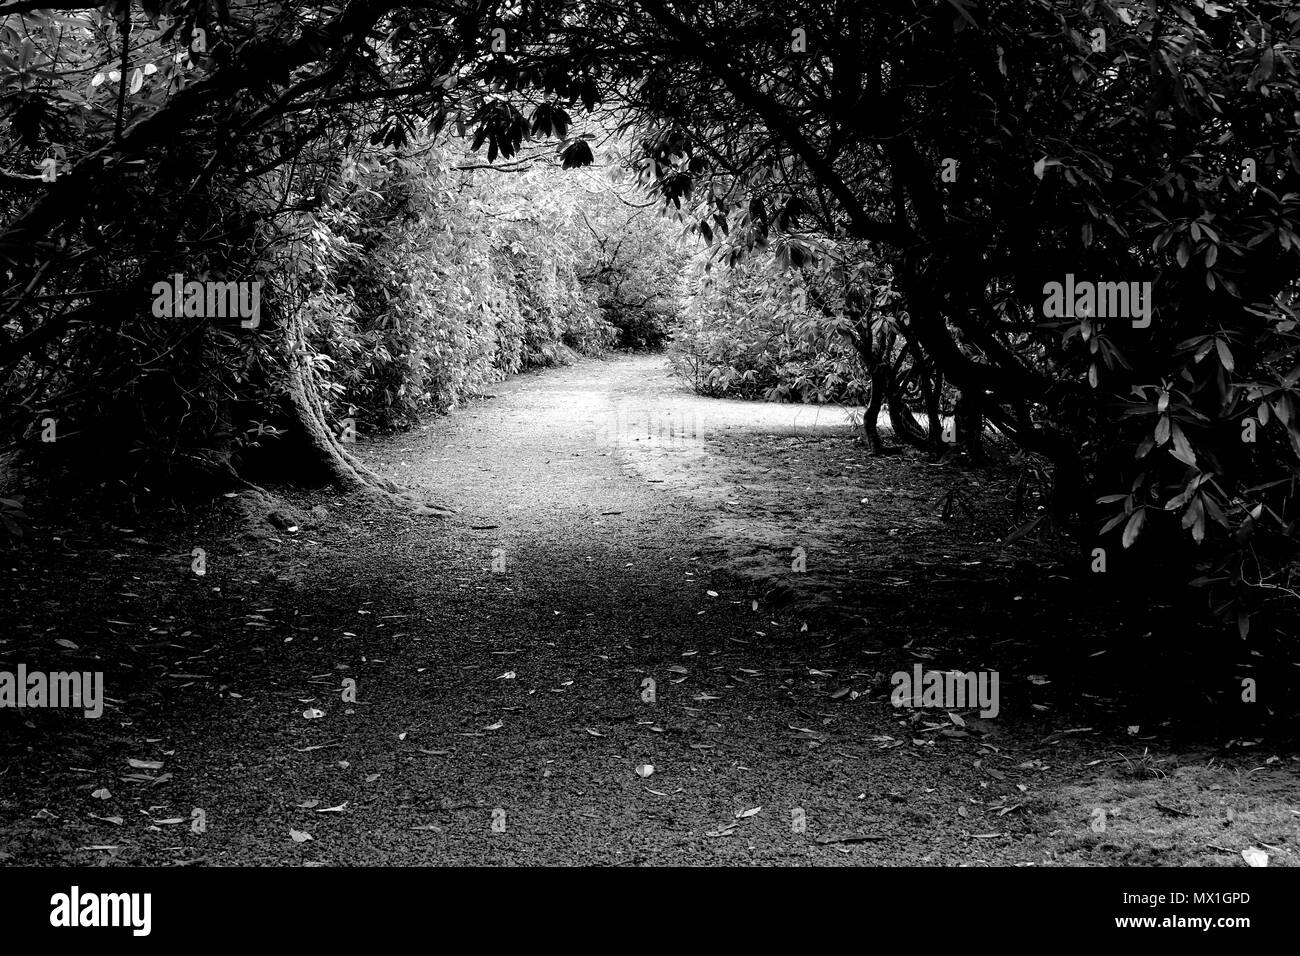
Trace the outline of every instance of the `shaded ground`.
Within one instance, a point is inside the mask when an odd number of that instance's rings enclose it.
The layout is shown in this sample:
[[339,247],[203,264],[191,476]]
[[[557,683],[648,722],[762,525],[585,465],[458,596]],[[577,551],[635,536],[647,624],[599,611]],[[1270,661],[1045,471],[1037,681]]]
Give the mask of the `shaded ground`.
[[[512,380],[481,404],[361,451],[372,463],[458,513],[451,519],[377,511],[368,501],[301,495],[253,532],[224,515],[145,526],[124,515],[105,527],[74,503],[63,527],[37,528],[35,549],[7,555],[0,668],[103,669],[112,704],[98,721],[52,711],[0,711],[0,860],[11,864],[868,863],[1243,864],[1242,849],[1264,848],[1274,866],[1300,863],[1300,795],[1295,754],[1213,701],[1236,691],[1171,679],[1123,650],[1125,638],[1160,618],[1160,608],[1118,610],[1070,573],[1046,543],[994,544],[1023,518],[1012,505],[1014,474],[863,455],[839,411],[704,400],[679,391],[656,356],[593,362]],[[894,709],[888,675],[914,666],[999,671],[1001,713],[982,721],[974,710]],[[1206,695],[1206,723],[1168,716],[1191,695]],[[205,549],[206,574],[193,573],[193,548]],[[641,699],[644,678],[657,681],[655,704]],[[345,679],[356,681],[356,703],[340,699]],[[802,809],[807,832],[793,832],[794,809]],[[807,573],[790,568],[802,547]],[[196,807],[207,829],[192,832]]]

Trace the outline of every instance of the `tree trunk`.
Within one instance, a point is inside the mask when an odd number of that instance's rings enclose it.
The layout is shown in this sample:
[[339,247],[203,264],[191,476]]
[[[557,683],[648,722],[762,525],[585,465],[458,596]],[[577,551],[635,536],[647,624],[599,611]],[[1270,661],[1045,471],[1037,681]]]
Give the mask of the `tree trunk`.
[[898,390],[893,390],[888,399],[888,412],[892,430],[896,439],[918,449],[927,450],[930,444],[926,431],[922,428],[904,401]]
[[[901,379],[897,365],[889,361],[889,356],[897,339],[897,334],[893,332],[886,334],[882,331],[880,339],[877,343],[878,354],[882,356],[878,366],[882,377],[882,386],[886,399],[891,426],[895,439],[916,448],[924,450],[927,445],[927,435],[906,404],[904,383]],[[901,365],[907,351],[905,344],[896,362]]]
[[875,333],[873,341],[870,316],[855,310],[849,310],[854,332],[849,337],[870,380],[870,401],[864,416],[863,427],[871,446],[873,454],[884,454],[885,446],[879,432],[878,421],[881,408],[887,406],[892,430],[897,440],[918,447],[925,447],[925,434],[906,406],[898,379],[889,357],[897,336],[882,327]]
[[397,487],[390,481],[377,473],[346,449],[331,430],[320,394],[319,384],[309,357],[314,353],[307,342],[302,318],[295,316],[286,322],[286,343],[289,365],[287,392],[294,421],[305,441],[309,460],[303,463],[307,475],[350,489],[360,489],[390,496],[399,495]]
[[879,430],[878,423],[884,400],[884,390],[879,387],[873,377],[870,389],[870,400],[866,411],[864,415],[863,428],[868,438],[873,456],[885,454],[885,446]]
[[938,451],[942,443],[942,433],[943,427],[941,416],[942,377],[936,372],[932,375],[929,368],[921,370],[920,384],[924,399],[929,425],[928,435],[930,444],[933,450]]
[[956,433],[956,445],[968,453],[973,461],[981,461],[983,454],[983,426],[984,418],[980,401],[980,392],[964,388],[959,394],[954,414],[954,422]]

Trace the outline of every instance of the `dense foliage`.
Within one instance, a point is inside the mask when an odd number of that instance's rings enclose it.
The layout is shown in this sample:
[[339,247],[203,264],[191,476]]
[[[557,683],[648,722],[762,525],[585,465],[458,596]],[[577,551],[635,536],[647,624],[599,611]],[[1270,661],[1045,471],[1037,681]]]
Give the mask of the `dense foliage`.
[[[1300,471],[1300,72],[1300,10],[1288,0],[923,0],[685,3],[662,0],[505,3],[351,1],[344,4],[127,0],[98,5],[0,0],[0,202],[4,316],[0,352],[7,435],[35,445],[49,422],[118,461],[165,473],[193,459],[239,465],[240,442],[298,433],[336,475],[369,479],[333,437],[348,412],[379,428],[454,402],[506,371],[611,342],[611,316],[625,344],[659,344],[673,322],[678,253],[661,227],[616,217],[645,203],[631,192],[589,207],[569,190],[519,172],[541,163],[574,171],[597,160],[607,139],[635,144],[638,180],[708,246],[715,267],[741,270],[698,291],[684,346],[717,387],[785,397],[886,401],[900,438],[935,445],[938,416],[953,409],[957,443],[975,453],[986,423],[1056,468],[1056,518],[1078,532],[1082,553],[1142,551],[1136,567],[1164,565],[1209,586],[1209,605],[1246,633],[1262,609],[1278,625],[1297,596],[1294,562]],[[260,328],[159,321],[147,311],[152,283],[175,273],[266,283]],[[1052,308],[1049,289],[1077,281],[1133,292],[1116,315],[1090,300]]]
[[586,279],[597,260],[581,200],[560,178],[574,175],[541,168],[509,176],[490,170],[459,170],[474,163],[464,145],[431,144],[403,157],[381,155],[346,164],[326,205],[304,221],[302,250],[316,279],[304,307],[311,341],[329,361],[326,378],[337,397],[333,404],[356,416],[361,429],[410,425],[422,411],[448,409],[512,372],[562,362],[565,348],[591,354],[611,346],[617,334],[601,307],[601,288]]
[[[1210,585],[1213,606],[1247,632],[1253,608],[1272,604],[1279,624],[1294,590],[1300,341],[1297,325],[1300,99],[1300,12],[1290,3],[991,2],[733,5],[695,9],[647,0],[644,19],[615,13],[632,54],[602,51],[636,76],[651,63],[674,62],[652,85],[630,83],[625,93],[645,119],[647,165],[659,194],[683,209],[725,262],[782,241],[791,270],[818,269],[824,237],[864,242],[891,269],[903,309],[890,317],[931,395],[955,387],[958,442],[976,442],[984,420],[1056,465],[1058,516],[1084,521],[1084,554],[1107,552],[1115,569],[1123,549],[1142,548],[1139,565],[1172,564]],[[1052,283],[1149,283],[1151,315],[1044,310]]]
[[[274,454],[276,467],[357,476],[339,436],[410,424],[421,411],[449,408],[509,373],[618,345],[660,341],[674,307],[654,290],[675,267],[673,232],[621,174],[617,142],[602,150],[593,170],[567,169],[549,145],[525,149],[495,168],[472,151],[464,122],[416,130],[376,109],[341,110],[329,97],[310,111],[267,98],[269,79],[246,71],[278,57],[333,57],[311,40],[332,14],[303,7],[298,22],[257,3],[218,15],[201,4],[172,4],[177,21],[119,4],[69,18],[37,8],[0,20],[7,77],[0,98],[11,168],[3,172],[9,290],[3,350],[4,430],[39,458],[84,467],[129,487],[190,484],[197,474],[242,472]],[[151,314],[154,283],[173,278],[259,283],[261,321],[250,327]],[[28,243],[33,218],[61,232],[56,241]]]
[[849,338],[844,334],[843,323],[807,311],[805,290],[792,284],[769,255],[715,271],[698,270],[689,283],[689,305],[683,326],[674,338],[673,361],[678,374],[698,393],[714,397],[732,397],[821,404],[865,405],[869,384]]

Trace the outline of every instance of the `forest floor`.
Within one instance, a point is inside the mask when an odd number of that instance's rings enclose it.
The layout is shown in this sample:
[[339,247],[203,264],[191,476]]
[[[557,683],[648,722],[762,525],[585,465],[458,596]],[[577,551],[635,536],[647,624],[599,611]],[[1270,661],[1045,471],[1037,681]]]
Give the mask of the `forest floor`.
[[[33,504],[32,546],[0,554],[7,579],[0,608],[0,669],[103,670],[109,703],[99,720],[54,710],[0,710],[0,863],[109,865],[626,864],[1245,865],[1242,850],[1264,850],[1273,865],[1300,865],[1300,763],[1287,740],[1261,735],[1220,700],[1237,692],[1236,676],[1208,692],[1172,660],[1132,650],[1163,609],[1120,607],[1079,576],[1056,542],[1029,537],[1004,550],[996,542],[1022,522],[1010,468],[973,469],[912,454],[870,458],[840,410],[703,400],[673,382],[662,356],[634,356],[517,376],[483,400],[406,434],[357,447],[372,465],[456,514],[448,518],[383,509],[362,496],[288,493],[273,526],[244,495],[200,516],[102,517],[87,503]],[[893,707],[889,675],[915,666],[999,673],[999,710]],[[654,703],[642,699],[645,678],[656,681]]]

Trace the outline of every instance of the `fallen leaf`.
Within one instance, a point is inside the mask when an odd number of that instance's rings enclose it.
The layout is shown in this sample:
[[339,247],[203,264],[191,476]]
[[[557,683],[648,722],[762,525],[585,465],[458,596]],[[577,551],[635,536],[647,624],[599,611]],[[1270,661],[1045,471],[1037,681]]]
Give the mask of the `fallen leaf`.
[[158,770],[163,767],[162,761],[148,761],[129,758],[128,762],[130,766],[137,769]]
[[884,836],[863,834],[858,833],[856,834],[849,834],[827,835],[817,837],[815,842],[821,844],[829,844],[859,842],[868,842],[881,841],[885,839]]
[[295,843],[301,843],[312,840],[314,839],[309,833],[293,829],[290,829],[289,833],[292,839]]
[[1257,848],[1251,847],[1241,851],[1241,855],[1249,867],[1267,867],[1269,859],[1268,854]]
[[737,811],[736,816],[737,819],[743,819],[751,817],[757,814],[762,810],[761,806],[739,811]]

